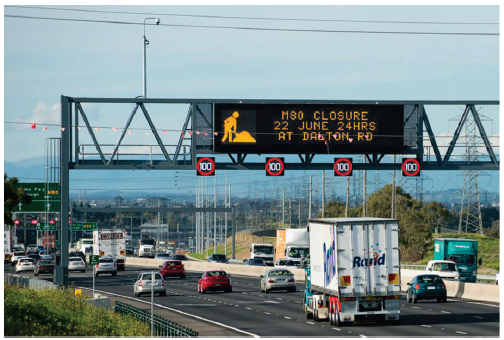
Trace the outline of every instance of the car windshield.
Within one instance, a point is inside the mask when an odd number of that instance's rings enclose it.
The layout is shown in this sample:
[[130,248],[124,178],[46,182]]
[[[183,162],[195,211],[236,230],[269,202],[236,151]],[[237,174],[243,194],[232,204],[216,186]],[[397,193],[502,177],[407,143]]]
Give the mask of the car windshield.
[[171,256],[168,254],[157,254],[156,256],[159,258],[167,258]]
[[186,256],[184,255],[175,255],[174,258],[178,260],[185,260],[186,258]]
[[52,261],[44,260],[42,260],[38,262],[39,267],[40,266],[44,265],[48,265],[52,264]]
[[181,265],[181,262],[179,261],[171,261],[169,262],[165,262],[165,266],[172,266]]
[[225,260],[226,258],[226,256],[222,254],[213,254],[212,257],[214,260]]
[[13,254],[16,256],[24,256],[25,252],[23,251],[18,251]]
[[113,259],[111,258],[100,258],[99,263],[113,263]]
[[273,271],[269,272],[268,276],[270,277],[285,276],[290,276],[294,275],[289,271],[285,270],[280,270],[276,271]]
[[[148,273],[149,274],[143,274],[142,280],[151,280],[152,278],[152,274]],[[155,278],[156,280],[160,280],[162,279],[160,274],[158,273],[155,274]]]
[[307,248],[291,248],[289,251],[288,255],[291,257],[299,258],[302,256],[307,256],[309,253],[309,249]]
[[20,263],[24,263],[28,262],[30,263],[34,263],[34,260],[32,259],[22,259],[18,262]]
[[257,263],[261,264],[265,262],[261,259],[252,259],[253,263]]
[[144,239],[140,241],[140,244],[143,245],[153,245],[155,244],[155,240],[151,239]]
[[456,264],[460,264],[473,265],[476,263],[476,259],[474,255],[450,255],[450,256],[449,260],[455,262]]
[[72,257],[68,259],[70,260],[68,261],[77,261],[81,262],[83,260],[79,257]]
[[435,263],[433,269],[436,271],[455,271],[457,270],[455,264],[453,263]]
[[273,254],[273,247],[267,246],[255,246],[254,249],[254,254],[264,253],[265,254]]
[[226,272],[222,271],[215,271],[211,272],[207,272],[207,276],[227,276]]
[[442,279],[438,276],[420,276],[422,277],[418,277],[417,282],[420,283],[441,283],[442,281]]

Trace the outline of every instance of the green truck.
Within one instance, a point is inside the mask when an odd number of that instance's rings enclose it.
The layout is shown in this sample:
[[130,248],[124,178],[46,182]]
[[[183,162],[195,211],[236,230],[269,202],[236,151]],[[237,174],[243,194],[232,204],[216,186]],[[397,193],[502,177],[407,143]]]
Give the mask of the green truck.
[[455,262],[460,275],[460,281],[465,282],[470,282],[475,283],[477,279],[477,268],[478,264],[481,265],[481,258],[478,258],[478,241],[469,239],[447,238],[438,238],[434,240],[434,260],[446,260]]

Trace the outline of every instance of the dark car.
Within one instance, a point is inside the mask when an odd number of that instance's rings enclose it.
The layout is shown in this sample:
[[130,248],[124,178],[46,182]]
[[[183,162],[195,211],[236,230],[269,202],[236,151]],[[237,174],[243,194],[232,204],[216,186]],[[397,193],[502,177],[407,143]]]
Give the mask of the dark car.
[[248,259],[244,261],[245,266],[246,265],[255,266],[266,266],[266,265],[263,260],[264,259],[255,258],[253,259]]
[[81,251],[73,251],[68,253],[68,258],[73,257],[80,257],[84,262],[86,265],[86,255]]
[[126,255],[133,255],[134,253],[134,249],[131,247],[126,247]]
[[439,302],[447,302],[447,293],[446,286],[440,276],[433,274],[428,275],[418,275],[414,277],[411,283],[407,283],[408,287],[407,292],[407,299],[408,303],[416,303],[420,300],[427,299],[435,299]]
[[53,261],[45,260],[39,260],[36,265],[34,271],[34,275],[37,276],[40,274],[44,273],[48,273],[52,275],[54,272],[54,263]]
[[187,261],[188,259],[189,258],[185,255],[179,254],[177,254],[173,256],[172,259],[182,261]]
[[34,260],[35,264],[41,259],[41,256],[37,253],[31,253],[26,256]]
[[208,259],[207,261],[210,262],[225,263],[229,263],[229,262],[227,258],[224,254],[212,254]]

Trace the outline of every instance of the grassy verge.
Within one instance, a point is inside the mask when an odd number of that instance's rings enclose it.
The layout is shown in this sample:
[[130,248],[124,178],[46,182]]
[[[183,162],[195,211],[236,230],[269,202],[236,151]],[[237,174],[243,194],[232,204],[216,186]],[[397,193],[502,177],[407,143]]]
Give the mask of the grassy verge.
[[[188,256],[190,256],[194,258],[202,260],[206,260],[206,249],[205,251],[204,249],[203,254],[197,253],[189,253]],[[216,249],[215,253],[219,254],[223,254],[225,253],[224,244],[221,244],[217,246],[217,251]],[[227,250],[227,254],[230,258],[232,254],[232,248],[228,242]],[[240,252],[246,248],[237,246],[235,248],[236,253]],[[209,256],[213,254],[214,253],[214,247],[210,247],[208,252]]]
[[51,290],[35,290],[4,285],[4,292],[4,336],[18,336],[25,337],[40,336],[53,337],[57,336],[70,337],[97,337],[128,336],[137,337],[150,336],[150,329],[148,324],[134,320],[131,316],[117,314],[110,310],[95,307],[86,303],[84,297],[75,297],[71,291]]
[[[432,238],[460,238],[477,240],[479,248],[479,256],[482,260],[482,266],[478,266],[478,274],[494,274],[500,270],[499,258],[500,250],[498,238],[493,238],[478,234],[469,234],[447,233],[443,233],[441,234],[434,234]],[[424,259],[416,263],[424,265],[434,258],[434,243],[431,250],[427,254]]]

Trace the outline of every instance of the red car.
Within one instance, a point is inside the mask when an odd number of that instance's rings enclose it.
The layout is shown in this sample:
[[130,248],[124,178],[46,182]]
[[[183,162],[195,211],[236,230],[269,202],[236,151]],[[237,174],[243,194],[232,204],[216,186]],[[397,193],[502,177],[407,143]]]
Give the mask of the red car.
[[184,266],[181,261],[173,260],[167,260],[169,261],[164,261],[162,265],[160,267],[159,265],[160,271],[160,273],[163,278],[177,276],[175,277],[185,278],[186,276]]
[[217,270],[215,271],[207,271],[203,273],[198,283],[198,293],[202,293],[205,294],[206,292],[211,290],[216,291],[223,291],[227,293],[232,293],[232,287],[230,279],[228,275],[225,271]]

